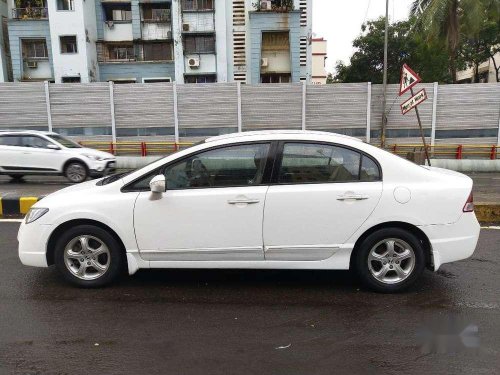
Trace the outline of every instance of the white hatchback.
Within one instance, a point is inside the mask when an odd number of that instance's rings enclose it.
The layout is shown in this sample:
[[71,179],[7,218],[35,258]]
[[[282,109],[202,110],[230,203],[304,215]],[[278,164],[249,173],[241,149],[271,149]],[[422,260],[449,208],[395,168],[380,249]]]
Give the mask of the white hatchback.
[[65,175],[72,183],[79,183],[84,181],[89,177],[100,177],[115,172],[116,160],[114,155],[101,151],[84,147],[56,133],[40,131],[0,131],[0,174],[8,175],[17,181],[26,175]]
[[108,284],[125,269],[131,275],[141,268],[228,268],[356,270],[364,284],[377,291],[394,292],[408,287],[418,279],[425,267],[436,270],[444,263],[460,260],[471,256],[478,240],[480,228],[473,211],[471,178],[448,170],[419,166],[353,138],[323,132],[268,131],[233,134],[209,139],[202,143],[164,158],[129,174],[112,176],[63,189],[46,197],[33,206],[19,230],[19,257],[25,265],[45,267],[54,263],[66,279],[79,286],[92,287]]

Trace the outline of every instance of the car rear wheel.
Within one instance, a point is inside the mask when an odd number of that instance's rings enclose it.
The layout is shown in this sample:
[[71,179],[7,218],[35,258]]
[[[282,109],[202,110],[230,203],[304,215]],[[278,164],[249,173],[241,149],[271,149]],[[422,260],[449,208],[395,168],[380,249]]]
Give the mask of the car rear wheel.
[[88,175],[87,169],[85,165],[83,163],[79,162],[70,162],[66,167],[65,171],[65,175],[71,182],[76,183],[80,183],[86,180]]
[[23,179],[24,175],[9,175],[10,178],[15,182],[19,182],[23,181]]
[[425,265],[425,255],[423,247],[418,238],[410,232],[399,228],[386,228],[374,232],[364,239],[356,253],[355,263],[357,272],[360,277],[362,282],[368,287],[378,292],[389,293],[401,291],[414,284],[423,272]]
[[108,284],[117,279],[125,266],[124,254],[118,241],[110,234],[102,228],[90,225],[80,225],[66,231],[56,242],[55,253],[55,263],[57,268],[66,280],[80,287],[100,287]]

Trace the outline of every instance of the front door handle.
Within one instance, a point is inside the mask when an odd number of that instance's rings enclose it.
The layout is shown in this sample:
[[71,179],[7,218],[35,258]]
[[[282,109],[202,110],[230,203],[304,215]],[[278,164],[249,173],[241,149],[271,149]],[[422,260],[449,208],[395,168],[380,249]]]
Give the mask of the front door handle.
[[227,200],[228,204],[236,205],[239,204],[256,204],[260,202],[260,200],[258,199],[253,199],[247,198],[249,199],[244,198],[246,199],[239,199]]
[[354,194],[347,194],[345,195],[341,195],[337,197],[337,200],[341,201],[354,200],[358,201],[362,200],[366,200],[370,198],[369,197],[368,195]]

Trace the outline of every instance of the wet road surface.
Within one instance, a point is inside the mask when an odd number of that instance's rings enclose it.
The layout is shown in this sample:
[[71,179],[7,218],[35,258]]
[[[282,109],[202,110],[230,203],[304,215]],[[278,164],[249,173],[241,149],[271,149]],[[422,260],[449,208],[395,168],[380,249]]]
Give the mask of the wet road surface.
[[[443,266],[439,273],[425,272],[422,283],[405,294],[383,295],[364,291],[348,272],[201,270],[144,270],[108,288],[97,290],[76,289],[64,283],[53,268],[39,269],[21,266],[16,253],[17,223],[0,223],[0,374],[328,374],[491,374],[500,372],[500,271],[500,230],[483,230],[478,249],[471,259]],[[465,329],[463,336],[470,349],[462,345],[457,334]],[[429,332],[438,333],[435,324],[442,330],[439,337],[428,339]],[[419,334],[426,338],[427,346],[422,346]],[[445,343],[458,337],[459,344]]]

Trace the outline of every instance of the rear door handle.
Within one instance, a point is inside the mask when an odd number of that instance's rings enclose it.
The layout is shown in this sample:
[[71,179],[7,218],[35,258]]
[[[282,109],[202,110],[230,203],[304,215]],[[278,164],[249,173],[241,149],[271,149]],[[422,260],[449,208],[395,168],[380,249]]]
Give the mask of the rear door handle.
[[239,199],[227,200],[228,204],[236,205],[237,204],[256,204],[260,202],[260,200],[258,199],[252,199],[248,198],[250,199]]
[[368,195],[354,194],[345,194],[347,195],[342,195],[337,197],[337,200],[341,201],[354,200],[358,201],[362,200],[366,200],[370,198],[369,197]]

